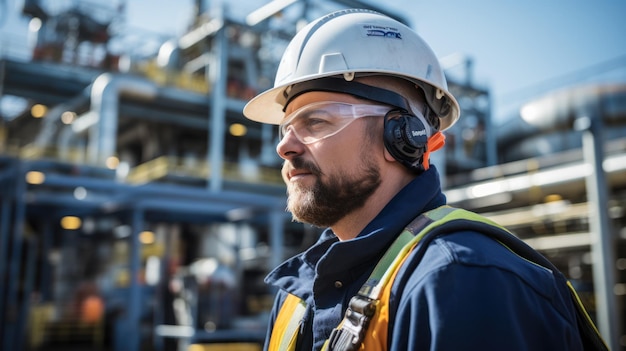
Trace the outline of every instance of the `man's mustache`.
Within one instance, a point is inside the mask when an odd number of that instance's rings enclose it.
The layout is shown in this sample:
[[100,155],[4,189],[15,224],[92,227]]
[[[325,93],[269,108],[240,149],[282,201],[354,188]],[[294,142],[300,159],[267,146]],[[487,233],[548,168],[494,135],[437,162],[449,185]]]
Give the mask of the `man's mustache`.
[[304,158],[300,157],[296,157],[290,160],[290,161],[293,168],[301,170],[304,170],[316,176],[318,176],[322,174],[322,173],[318,166],[311,162],[304,159]]

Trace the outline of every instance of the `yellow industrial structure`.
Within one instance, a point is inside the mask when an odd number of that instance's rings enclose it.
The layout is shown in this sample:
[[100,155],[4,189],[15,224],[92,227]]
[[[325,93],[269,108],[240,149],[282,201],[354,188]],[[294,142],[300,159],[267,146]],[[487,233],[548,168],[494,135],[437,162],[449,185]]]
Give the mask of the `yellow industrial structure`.
[[[271,85],[280,54],[301,21],[312,19],[332,8],[373,6],[356,0],[314,1],[273,1],[283,8],[256,12],[246,23],[232,19],[225,9],[196,1],[194,19],[183,36],[165,41],[150,58],[109,51],[107,44],[116,37],[113,24],[121,18],[123,9],[106,9],[83,0],[59,13],[49,13],[41,1],[25,0],[21,13],[29,18],[35,43],[28,59],[0,56],[0,98],[22,107],[10,113],[0,109],[0,350],[228,350],[224,344],[235,344],[238,350],[260,350],[265,332],[265,320],[274,294],[262,281],[266,273],[285,258],[306,248],[319,235],[318,229],[295,223],[285,211],[285,188],[280,177],[280,160],[274,152],[278,131],[244,118],[241,112],[246,101]],[[461,106],[463,118],[447,132],[446,153],[435,160],[443,172],[449,203],[488,215],[541,251],[572,280],[596,322],[612,344],[625,349],[626,241],[626,84],[586,85],[558,91],[529,102],[521,114],[500,128],[492,126],[489,88],[477,86],[469,79],[448,81]],[[400,15],[373,8],[406,22]]]

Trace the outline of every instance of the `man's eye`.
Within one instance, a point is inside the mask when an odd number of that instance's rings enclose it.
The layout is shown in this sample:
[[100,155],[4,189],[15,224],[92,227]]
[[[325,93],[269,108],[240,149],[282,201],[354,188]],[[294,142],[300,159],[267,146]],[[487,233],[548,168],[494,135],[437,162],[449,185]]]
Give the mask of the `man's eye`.
[[314,110],[304,114],[300,117],[301,121],[300,124],[307,128],[319,126],[324,125],[330,123],[332,116],[323,110]]
[[326,124],[328,124],[328,122],[326,119],[320,118],[307,118],[305,124],[307,128],[317,127],[322,126]]

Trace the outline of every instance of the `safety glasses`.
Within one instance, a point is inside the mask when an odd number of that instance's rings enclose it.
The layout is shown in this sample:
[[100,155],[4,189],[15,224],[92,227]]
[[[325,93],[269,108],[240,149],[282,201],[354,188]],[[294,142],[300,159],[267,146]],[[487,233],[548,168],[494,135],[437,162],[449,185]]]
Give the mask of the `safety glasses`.
[[302,144],[310,144],[330,137],[340,132],[358,118],[372,116],[384,116],[392,107],[381,105],[353,104],[341,102],[318,102],[306,105],[288,115],[279,126],[279,137],[281,141],[290,130]]

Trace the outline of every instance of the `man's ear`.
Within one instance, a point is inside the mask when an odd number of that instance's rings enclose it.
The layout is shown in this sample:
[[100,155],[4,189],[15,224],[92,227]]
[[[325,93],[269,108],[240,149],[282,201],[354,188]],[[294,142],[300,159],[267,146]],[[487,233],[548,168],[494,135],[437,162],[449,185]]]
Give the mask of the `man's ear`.
[[386,161],[391,162],[397,162],[397,161],[391,154],[387,149],[387,148],[383,146],[384,152],[384,156]]

